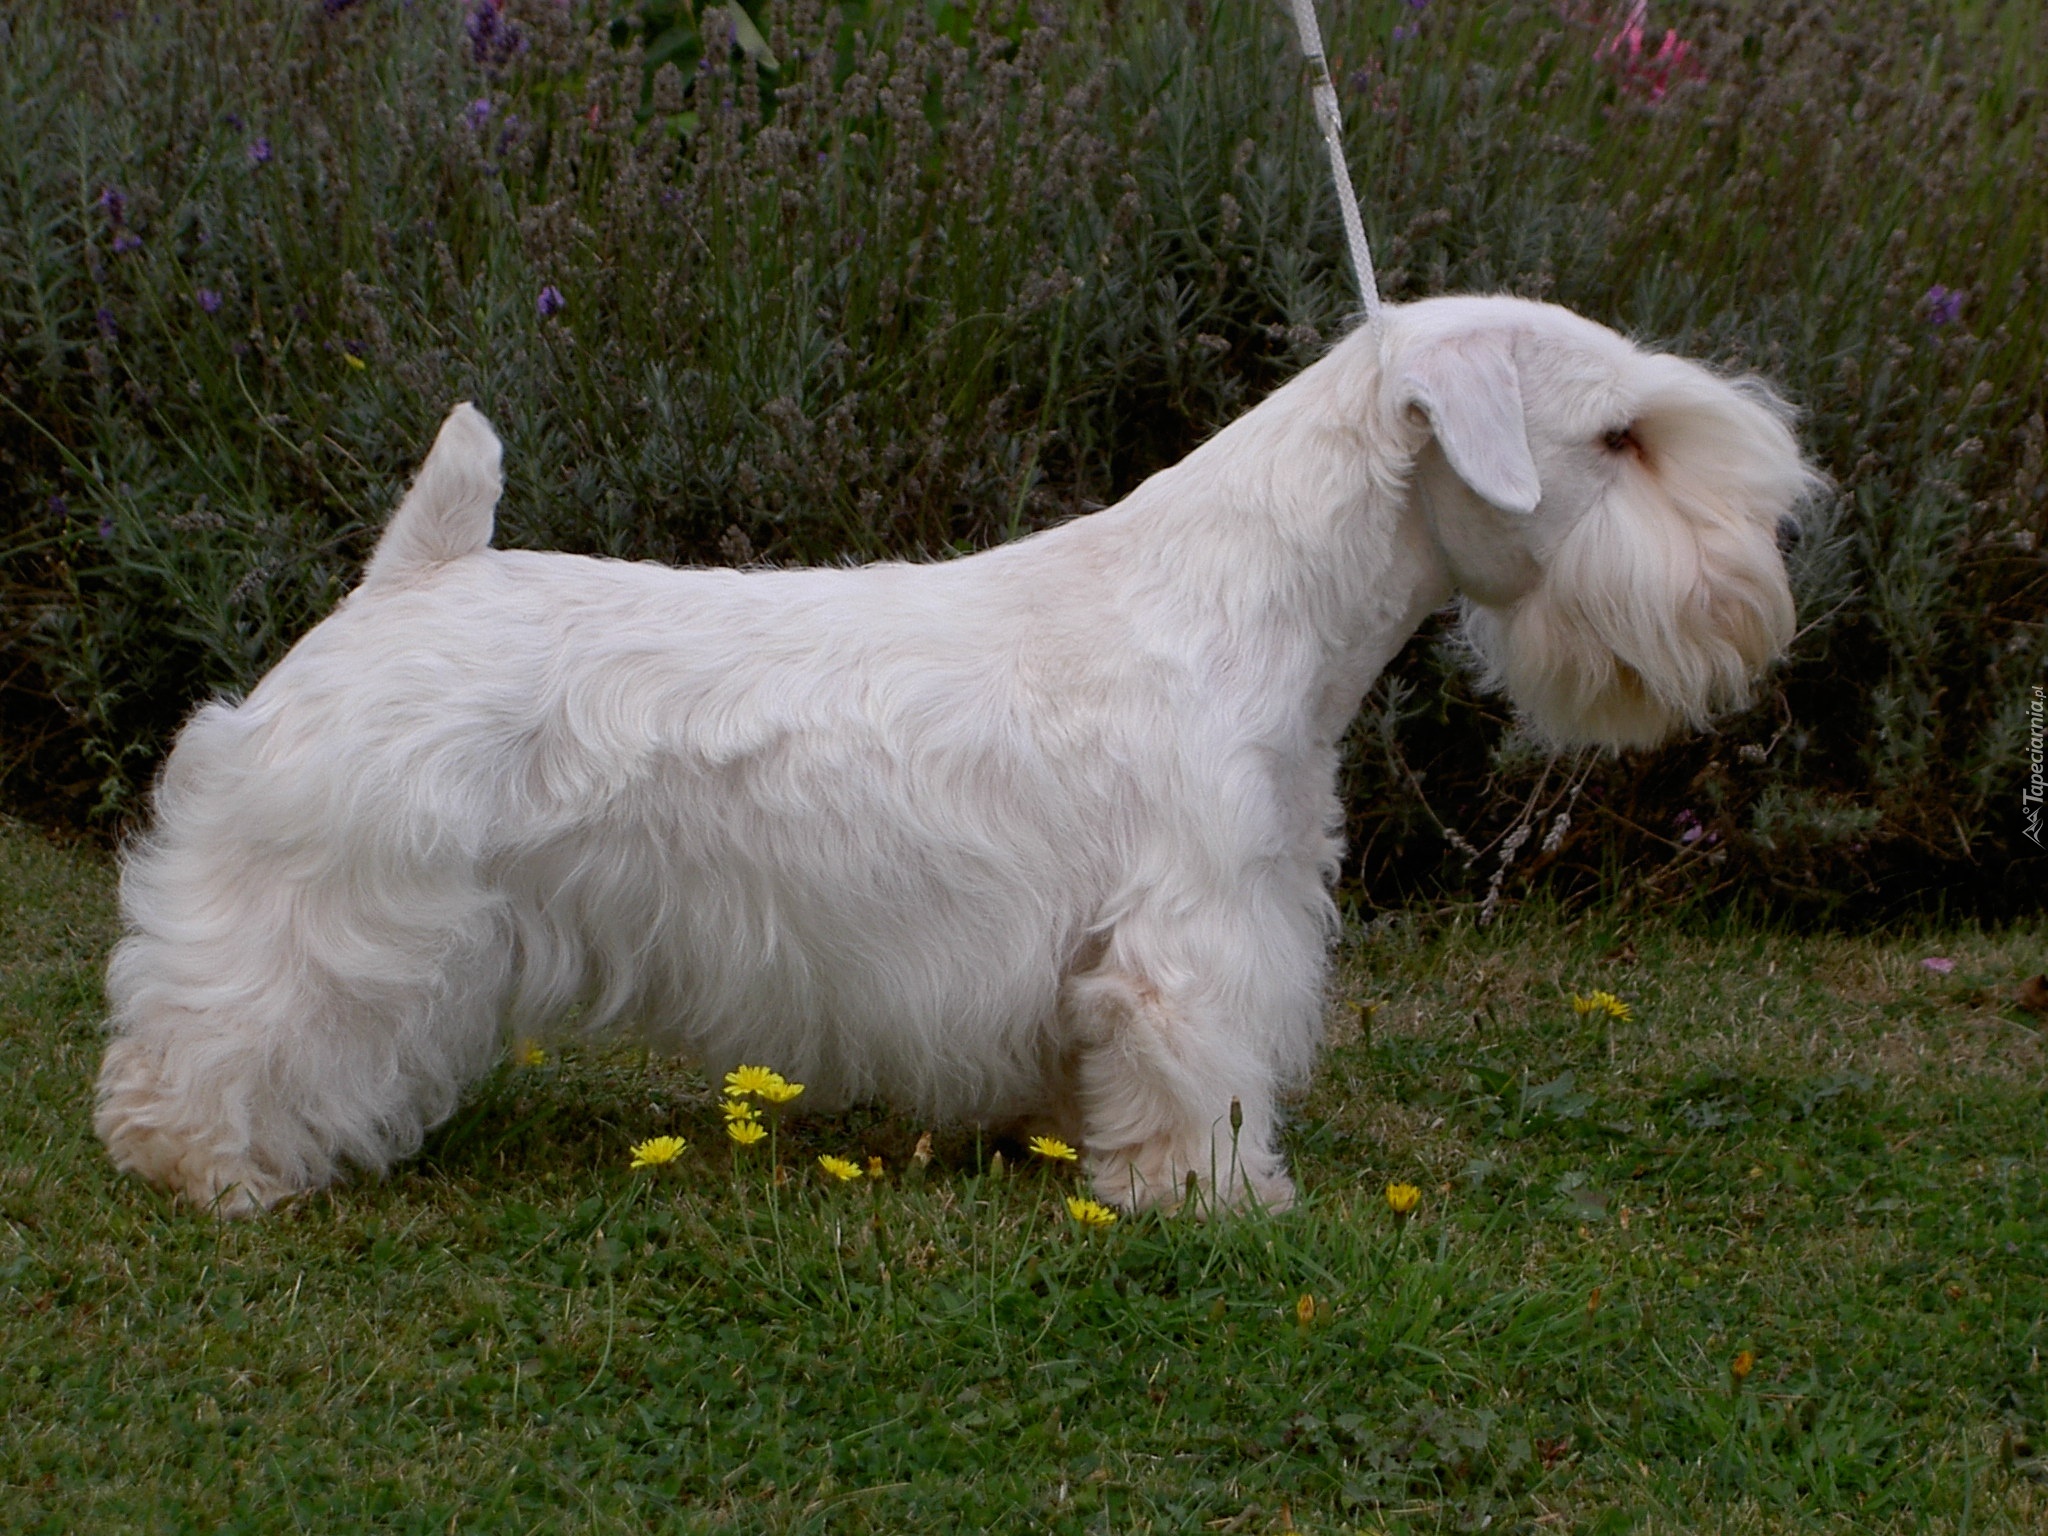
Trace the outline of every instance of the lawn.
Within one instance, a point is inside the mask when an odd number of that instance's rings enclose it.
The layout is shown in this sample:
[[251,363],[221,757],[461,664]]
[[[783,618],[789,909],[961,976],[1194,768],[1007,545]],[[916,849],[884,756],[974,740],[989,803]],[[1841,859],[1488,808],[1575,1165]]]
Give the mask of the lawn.
[[[2039,1531],[2047,1524],[2048,1256],[2042,1018],[2013,999],[2048,954],[2048,927],[1803,937],[1693,913],[1652,917],[1515,908],[1478,930],[1468,909],[1353,930],[1342,955],[1327,1054],[1288,1136],[1305,1199],[1294,1213],[1203,1222],[1151,1216],[1087,1230],[1067,1214],[1068,1171],[971,1129],[938,1128],[929,1167],[913,1155],[925,1127],[877,1112],[788,1120],[770,1144],[734,1150],[701,1075],[633,1051],[570,1050],[499,1070],[393,1179],[348,1186],[257,1222],[221,1226],[112,1173],[89,1130],[101,970],[115,920],[106,858],[0,827],[0,1071],[14,1086],[0,1115],[0,1521],[10,1530],[1458,1531]],[[691,1144],[673,1163],[633,1171],[629,1146],[668,1133]],[[881,1178],[828,1182],[818,1154],[883,1159]],[[1390,1181],[1422,1188],[1407,1219],[1388,1208]],[[1575,1008],[1598,989],[1627,1009]]]

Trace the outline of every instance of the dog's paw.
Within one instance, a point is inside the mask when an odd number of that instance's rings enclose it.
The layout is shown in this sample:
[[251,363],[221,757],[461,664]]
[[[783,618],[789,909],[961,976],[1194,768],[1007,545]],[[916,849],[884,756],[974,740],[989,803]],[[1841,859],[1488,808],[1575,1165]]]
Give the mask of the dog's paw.
[[1220,1211],[1255,1210],[1276,1213],[1289,1209],[1295,1201],[1294,1184],[1282,1169],[1248,1166],[1225,1155],[1220,1166],[1211,1169],[1206,1145],[1198,1162],[1185,1148],[1153,1144],[1089,1157],[1089,1170],[1096,1195],[1103,1202],[1130,1213],[1153,1208],[1182,1211],[1192,1199],[1195,1210],[1205,1215]]
[[96,1128],[116,1167],[167,1191],[187,1203],[226,1219],[258,1215],[305,1189],[260,1166],[246,1154],[212,1144],[216,1139],[180,1122],[177,1103],[164,1084],[158,1057],[140,1042],[119,1039],[109,1048],[102,1074]]

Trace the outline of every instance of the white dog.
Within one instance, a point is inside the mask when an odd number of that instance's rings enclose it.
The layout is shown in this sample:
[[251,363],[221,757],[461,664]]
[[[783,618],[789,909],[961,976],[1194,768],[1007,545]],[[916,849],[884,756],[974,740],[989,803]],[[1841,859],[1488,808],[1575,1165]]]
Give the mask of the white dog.
[[411,1152],[512,1037],[621,1024],[710,1068],[764,1062],[810,1085],[807,1104],[883,1098],[922,1116],[1050,1123],[1086,1147],[1097,1191],[1125,1207],[1177,1200],[1191,1172],[1212,1200],[1284,1206],[1293,1195],[1276,1142],[1276,1095],[1305,1078],[1318,1042],[1337,844],[1336,745],[1372,680],[1424,619],[1457,593],[1483,670],[1555,742],[1647,745],[1736,701],[1794,626],[1778,529],[1815,482],[1770,392],[1634,346],[1563,309],[1503,298],[1446,298],[1396,308],[1114,508],[951,563],[735,573],[490,548],[501,447],[480,413],[457,406],[353,594],[238,704],[210,703],[186,726],[156,788],[156,830],[129,851],[97,1127],[117,1163],[220,1213],[245,1213]]

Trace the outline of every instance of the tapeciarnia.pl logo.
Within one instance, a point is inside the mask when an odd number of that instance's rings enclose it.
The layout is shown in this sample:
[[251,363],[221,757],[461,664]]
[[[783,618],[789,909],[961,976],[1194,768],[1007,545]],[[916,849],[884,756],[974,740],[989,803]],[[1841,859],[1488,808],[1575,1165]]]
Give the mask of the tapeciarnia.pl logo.
[[2023,834],[2039,848],[2044,846],[2042,820],[2044,790],[2048,790],[2048,780],[2044,780],[2044,724],[2044,710],[2048,710],[2048,691],[2041,685],[2034,685],[2028,708],[2028,780],[2022,794]]

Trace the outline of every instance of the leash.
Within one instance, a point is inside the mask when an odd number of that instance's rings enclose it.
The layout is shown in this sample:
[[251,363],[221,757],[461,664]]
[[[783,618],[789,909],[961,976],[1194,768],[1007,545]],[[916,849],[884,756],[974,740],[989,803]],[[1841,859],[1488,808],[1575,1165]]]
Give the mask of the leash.
[[1324,53],[1313,0],[1291,0],[1303,55],[1310,67],[1312,104],[1326,145],[1354,273],[1368,325],[1378,323],[1381,307],[1372,261],[1341,140],[1342,125],[1340,109]]

